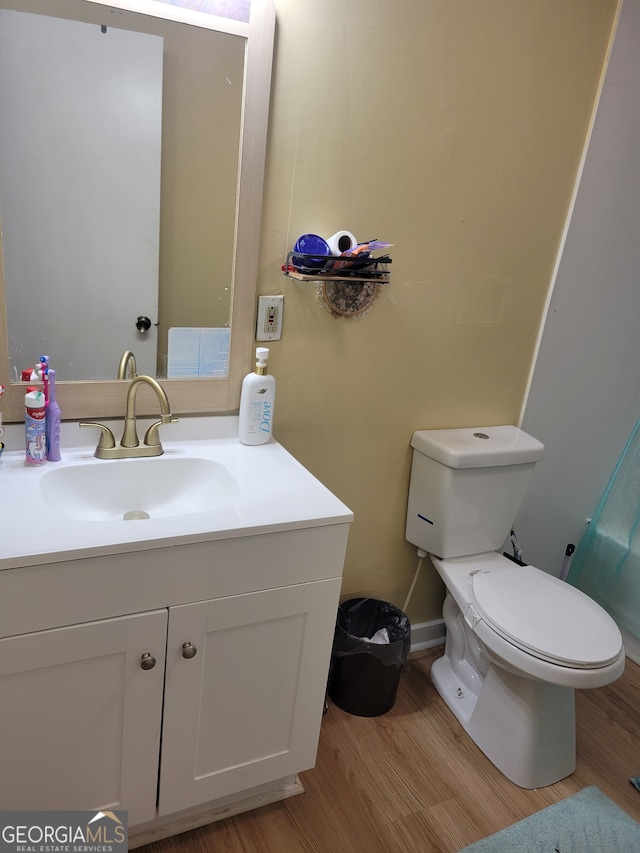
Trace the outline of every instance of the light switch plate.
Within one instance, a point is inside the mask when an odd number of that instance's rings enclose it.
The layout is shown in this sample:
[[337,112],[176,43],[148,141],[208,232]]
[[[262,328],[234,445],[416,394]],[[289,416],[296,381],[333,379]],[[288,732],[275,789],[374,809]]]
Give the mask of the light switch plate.
[[256,329],[256,341],[271,341],[280,340],[282,333],[283,304],[284,300],[283,295],[258,296],[258,305]]

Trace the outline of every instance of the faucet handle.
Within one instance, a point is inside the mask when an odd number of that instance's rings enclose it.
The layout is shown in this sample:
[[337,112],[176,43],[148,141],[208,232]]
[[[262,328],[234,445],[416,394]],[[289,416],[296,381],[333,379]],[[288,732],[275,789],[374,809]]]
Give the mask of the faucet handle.
[[143,442],[144,445],[152,447],[161,446],[159,434],[159,427],[165,423],[179,423],[179,418],[172,416],[165,418],[167,416],[163,416],[162,420],[157,421],[150,425],[146,432]]
[[98,448],[108,449],[113,448],[116,446],[114,435],[108,427],[96,422],[80,422],[78,427],[92,427],[97,428],[101,431],[98,443]]

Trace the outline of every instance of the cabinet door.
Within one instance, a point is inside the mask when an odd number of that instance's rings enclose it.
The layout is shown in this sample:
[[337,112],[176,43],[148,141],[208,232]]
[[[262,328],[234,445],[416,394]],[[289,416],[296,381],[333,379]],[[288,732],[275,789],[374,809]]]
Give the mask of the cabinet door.
[[163,741],[160,777],[159,814],[164,815],[291,775],[313,766],[315,762],[340,585],[340,578],[170,608]]
[[[127,809],[130,825],[155,818],[155,813],[167,618],[166,609],[139,615],[73,626],[0,640],[0,801],[2,809],[83,810]],[[157,661],[151,669],[141,669],[141,658],[147,652]]]

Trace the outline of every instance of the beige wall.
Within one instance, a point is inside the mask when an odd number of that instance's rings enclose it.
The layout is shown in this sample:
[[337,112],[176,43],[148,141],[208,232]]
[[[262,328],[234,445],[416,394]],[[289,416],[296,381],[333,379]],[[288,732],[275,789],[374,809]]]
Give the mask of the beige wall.
[[[279,18],[259,276],[260,293],[285,293],[284,335],[271,346],[271,367],[278,380],[275,436],[354,511],[342,596],[367,594],[403,605],[417,563],[416,550],[403,539],[410,463],[409,439],[414,429],[517,422],[542,312],[616,12],[616,0],[342,0],[275,0]],[[326,236],[345,228],[362,240],[376,238],[394,242],[391,283],[367,317],[354,321],[332,318],[318,303],[314,285],[283,278],[279,268],[298,235],[311,231]],[[439,617],[442,589],[430,565],[426,565],[407,611],[414,622]]]

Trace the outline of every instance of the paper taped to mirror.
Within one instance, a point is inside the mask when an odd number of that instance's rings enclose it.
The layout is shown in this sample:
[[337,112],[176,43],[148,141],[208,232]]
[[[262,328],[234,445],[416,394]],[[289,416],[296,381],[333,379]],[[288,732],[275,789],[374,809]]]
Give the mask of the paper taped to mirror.
[[168,338],[167,378],[196,378],[227,377],[229,364],[230,328],[226,327],[216,328],[202,328],[174,327],[169,329]]

